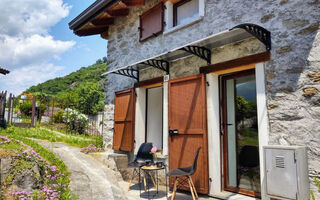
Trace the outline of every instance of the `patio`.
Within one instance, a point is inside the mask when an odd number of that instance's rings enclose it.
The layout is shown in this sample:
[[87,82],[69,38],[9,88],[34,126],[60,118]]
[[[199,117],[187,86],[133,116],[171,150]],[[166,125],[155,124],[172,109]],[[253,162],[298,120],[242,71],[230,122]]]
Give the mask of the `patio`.
[[[135,182],[132,186],[128,192],[128,186],[129,182],[124,181],[120,181],[122,182],[119,182],[120,187],[122,188],[126,195],[129,200],[144,199],[148,199],[147,193],[141,192],[142,196],[140,198],[140,193],[139,186],[140,185]],[[235,194],[228,193],[226,192],[222,192],[221,194],[221,198],[215,198],[205,195],[203,195],[199,194],[199,200],[212,200],[225,199],[226,196],[228,198],[226,199],[235,200],[243,200],[243,196]],[[149,199],[166,200],[171,200],[172,190],[168,190],[168,197],[166,198],[165,190],[165,186],[159,186],[159,195],[155,197]],[[192,200],[192,197],[190,192],[177,191],[176,195],[175,200]],[[256,198],[244,197],[248,200],[253,200]],[[151,194],[154,190],[155,189],[151,188],[150,192]],[[140,186],[143,188],[143,185]]]
[[[128,192],[128,186],[129,182],[123,181],[119,183],[120,187],[126,192],[126,196],[127,196],[129,200],[140,199],[148,199],[148,195],[146,191],[145,193],[143,190],[143,185],[141,184],[142,191],[141,192],[141,198],[140,196],[140,192],[139,185],[140,184],[136,183],[133,185],[132,186]],[[155,199],[162,200],[171,199],[172,191],[169,190],[168,193],[168,197],[166,198],[165,190],[166,192],[165,186],[159,186],[159,194],[153,198],[151,198],[155,191],[155,189],[154,188],[150,188],[150,199]],[[185,193],[181,191],[178,191],[176,195],[175,200],[192,200],[192,198],[191,193]],[[213,200],[217,198],[212,198],[207,196],[199,195],[199,200],[209,199]],[[152,184],[150,185],[149,183],[149,186],[152,186]]]

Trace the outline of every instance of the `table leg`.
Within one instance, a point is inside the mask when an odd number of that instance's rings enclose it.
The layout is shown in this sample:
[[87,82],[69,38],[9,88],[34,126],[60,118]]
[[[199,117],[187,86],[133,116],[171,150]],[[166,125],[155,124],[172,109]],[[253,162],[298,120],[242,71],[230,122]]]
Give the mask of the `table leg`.
[[157,193],[158,195],[158,190],[159,180],[158,175],[158,171],[156,171],[156,175],[157,179],[156,177],[157,183]]
[[156,184],[151,171],[148,172],[148,173],[153,183],[154,187],[156,187]]
[[143,169],[144,181],[144,189],[146,193],[147,182],[146,184],[146,173]]

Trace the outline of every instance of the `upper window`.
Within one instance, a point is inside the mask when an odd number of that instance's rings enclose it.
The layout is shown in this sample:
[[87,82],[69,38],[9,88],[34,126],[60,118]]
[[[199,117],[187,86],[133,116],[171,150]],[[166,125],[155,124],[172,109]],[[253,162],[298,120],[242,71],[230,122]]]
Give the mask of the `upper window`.
[[183,0],[176,3],[173,6],[173,16],[174,14],[173,21],[173,25],[176,26],[183,24],[185,24],[198,18],[199,16],[199,0]]
[[194,23],[201,20],[204,16],[205,10],[205,0],[168,0],[164,3],[166,8],[164,12],[165,12],[165,34],[168,33],[178,30]]

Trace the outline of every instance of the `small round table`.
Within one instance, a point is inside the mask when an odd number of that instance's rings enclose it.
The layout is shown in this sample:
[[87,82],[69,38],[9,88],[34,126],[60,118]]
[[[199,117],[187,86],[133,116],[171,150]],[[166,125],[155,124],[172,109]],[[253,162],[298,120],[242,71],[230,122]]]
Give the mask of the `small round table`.
[[[140,170],[142,170],[144,175],[144,185],[145,191],[147,188],[148,194],[148,199],[150,199],[150,188],[147,183],[146,178],[146,174],[149,174],[150,177],[154,186],[156,187],[156,192],[152,197],[152,198],[156,196],[157,195],[159,191],[158,192],[159,182],[158,171],[161,170],[165,170],[166,190],[166,197],[168,197],[167,194],[167,176],[166,178],[167,170],[166,165],[159,167],[156,165],[147,165],[140,167]],[[153,173],[154,171],[156,175],[156,179],[153,178]],[[140,187],[140,198],[141,196],[141,185]],[[140,175],[142,174],[140,173],[139,173]],[[141,178],[140,179],[141,181]]]

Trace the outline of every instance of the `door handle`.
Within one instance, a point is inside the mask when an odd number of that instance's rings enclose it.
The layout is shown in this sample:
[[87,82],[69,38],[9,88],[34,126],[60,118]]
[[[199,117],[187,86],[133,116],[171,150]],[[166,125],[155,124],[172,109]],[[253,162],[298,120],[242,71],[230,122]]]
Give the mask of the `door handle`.
[[223,123],[220,125],[225,126],[230,126],[234,124],[227,123]]
[[177,129],[176,129],[171,130],[170,128],[169,132],[169,136],[176,135],[179,133]]

